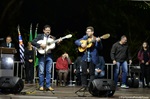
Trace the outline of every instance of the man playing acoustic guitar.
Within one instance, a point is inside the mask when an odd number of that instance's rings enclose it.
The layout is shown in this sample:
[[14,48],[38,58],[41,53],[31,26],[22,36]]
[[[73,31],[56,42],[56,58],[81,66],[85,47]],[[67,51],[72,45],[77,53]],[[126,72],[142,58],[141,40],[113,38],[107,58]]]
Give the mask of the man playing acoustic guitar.
[[[39,61],[39,85],[40,86],[39,90],[42,91],[44,90],[44,72],[46,69],[46,89],[51,91],[55,90],[51,87],[50,81],[51,83],[50,79],[51,81],[51,70],[53,61],[51,57],[51,49],[46,50],[46,49],[49,45],[47,43],[49,40],[52,41],[55,39],[54,37],[50,35],[51,31],[51,27],[49,25],[45,25],[43,29],[44,34],[43,32],[43,34],[38,34],[36,38],[32,41],[32,45],[36,47],[38,47],[36,48],[41,50],[38,50],[38,54],[37,54]],[[62,40],[60,39],[56,42],[60,42]],[[40,40],[40,44],[39,42]]]
[[[87,75],[89,72],[90,78],[90,80],[88,85],[94,80],[95,74],[94,76],[95,71],[95,67],[97,63],[98,65],[99,59],[98,50],[102,47],[101,40],[102,39],[104,38],[102,37],[95,37],[94,34],[94,28],[91,26],[90,26],[86,28],[86,35],[85,35],[81,38],[75,41],[75,43],[78,47],[79,52],[82,52],[81,58],[82,60],[83,61],[81,67],[82,65],[82,71],[81,78],[82,86],[81,91],[85,91],[87,87]],[[107,36],[109,36],[108,34]]]

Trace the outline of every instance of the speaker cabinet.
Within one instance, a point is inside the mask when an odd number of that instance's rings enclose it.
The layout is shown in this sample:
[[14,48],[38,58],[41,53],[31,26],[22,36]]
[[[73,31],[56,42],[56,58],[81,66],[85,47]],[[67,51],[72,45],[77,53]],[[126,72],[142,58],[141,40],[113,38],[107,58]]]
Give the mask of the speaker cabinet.
[[139,88],[139,78],[135,76],[128,76],[127,79],[127,85],[130,87],[135,88]]
[[113,96],[114,92],[115,94],[116,85],[115,87],[115,82],[113,80],[109,79],[94,79],[90,84],[89,88],[89,92],[94,96],[98,96],[109,97]]
[[21,79],[18,77],[12,77],[6,76],[4,77],[0,77],[0,92],[3,93],[12,93],[13,94],[20,93],[24,87],[24,83],[23,83],[22,79]]

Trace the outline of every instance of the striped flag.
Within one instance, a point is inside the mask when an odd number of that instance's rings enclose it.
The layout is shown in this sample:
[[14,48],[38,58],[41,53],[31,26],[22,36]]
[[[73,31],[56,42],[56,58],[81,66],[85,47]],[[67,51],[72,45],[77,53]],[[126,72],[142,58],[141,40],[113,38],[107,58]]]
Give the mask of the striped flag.
[[22,38],[20,31],[20,28],[18,24],[18,34],[19,42],[19,46],[20,58],[21,63],[24,63],[24,46]]

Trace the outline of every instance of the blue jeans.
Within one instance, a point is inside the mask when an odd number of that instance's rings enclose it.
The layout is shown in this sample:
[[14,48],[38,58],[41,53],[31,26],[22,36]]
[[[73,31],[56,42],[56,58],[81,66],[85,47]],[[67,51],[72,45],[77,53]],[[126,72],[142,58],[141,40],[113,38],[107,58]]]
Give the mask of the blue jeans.
[[[44,74],[45,72],[46,74],[46,88],[49,88],[50,87],[51,75],[51,70],[53,61],[50,56],[51,55],[47,55],[44,57],[45,56],[40,56],[39,59],[39,83],[40,87],[43,87],[44,85],[44,77],[45,79]],[[45,71],[46,69],[46,73]]]
[[114,79],[116,86],[118,81],[118,76],[120,68],[121,65],[122,67],[122,84],[126,84],[127,75],[128,71],[128,68],[127,61],[123,61],[125,62],[117,62],[116,66],[114,70]]
[[100,73],[96,72],[96,69],[95,71],[95,78],[100,78],[104,77],[105,73],[105,71],[101,71]]

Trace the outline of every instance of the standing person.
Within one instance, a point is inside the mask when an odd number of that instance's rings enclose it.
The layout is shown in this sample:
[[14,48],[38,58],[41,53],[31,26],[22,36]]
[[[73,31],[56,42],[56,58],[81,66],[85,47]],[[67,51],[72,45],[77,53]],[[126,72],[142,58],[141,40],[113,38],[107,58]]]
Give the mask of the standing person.
[[149,78],[150,72],[150,53],[149,46],[147,42],[143,42],[142,46],[138,53],[138,61],[139,59],[141,69],[142,77],[143,88],[145,88],[145,84],[144,79],[145,78],[147,86],[148,87],[150,87],[149,82],[150,84],[150,76]]
[[15,48],[14,43],[13,45],[11,36],[7,36],[6,39],[6,41],[5,42],[1,44],[1,47],[14,48]]
[[[90,26],[86,28],[86,35],[85,35],[81,38],[75,41],[75,44],[83,50],[85,50],[82,53],[81,58],[82,56],[81,60],[82,58],[82,73],[81,77],[82,81],[81,81],[82,83],[82,87],[84,88],[80,89],[84,91],[87,87],[87,85],[88,85],[93,81],[95,77],[95,65],[98,64],[99,55],[98,54],[98,49],[101,48],[101,39],[99,37],[95,37],[94,34],[94,28],[91,26]],[[90,79],[89,84],[87,84],[87,76],[88,72],[90,76]],[[82,41],[87,41],[87,42],[83,43]],[[90,45],[87,49],[87,47],[90,43],[91,47]],[[87,43],[88,41],[88,44]]]
[[126,85],[126,81],[128,72],[128,68],[127,59],[129,59],[129,64],[133,63],[132,62],[130,54],[129,48],[127,44],[127,38],[124,34],[121,38],[121,40],[113,44],[110,55],[111,55],[111,59],[112,59],[114,66],[115,64],[114,75],[114,79],[117,87],[118,78],[119,70],[120,70],[120,66],[122,66],[122,83],[121,88],[130,88]]
[[34,50],[31,44],[31,42],[28,42],[28,45],[26,49],[25,50],[25,54],[24,52],[25,58],[25,66],[26,80],[25,78],[27,84],[28,83],[33,83],[34,73]]
[[[37,56],[39,60],[39,86],[40,86],[39,90],[42,91],[44,90],[44,73],[46,73],[46,89],[51,91],[55,90],[51,87],[51,70],[53,61],[51,57],[51,49],[46,50],[46,49],[48,45],[46,44],[48,39],[54,40],[56,38],[50,35],[51,31],[51,27],[49,25],[45,25],[43,29],[44,34],[43,32],[43,34],[38,34],[36,38],[32,41],[32,45],[38,48],[39,49],[44,50],[42,51],[40,53],[38,50]],[[39,44],[38,41],[41,41],[41,40],[44,42]],[[58,43],[62,40],[60,38],[57,43]],[[43,51],[44,51],[44,55],[43,52]]]
[[[56,62],[56,69],[58,70],[58,74],[60,85],[61,86],[66,86],[67,78],[69,70],[69,69],[68,65],[71,64],[71,61],[69,56],[68,53],[64,52],[62,55],[62,56],[59,57]],[[62,76],[64,78],[63,80],[63,84],[62,81]]]

